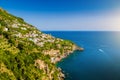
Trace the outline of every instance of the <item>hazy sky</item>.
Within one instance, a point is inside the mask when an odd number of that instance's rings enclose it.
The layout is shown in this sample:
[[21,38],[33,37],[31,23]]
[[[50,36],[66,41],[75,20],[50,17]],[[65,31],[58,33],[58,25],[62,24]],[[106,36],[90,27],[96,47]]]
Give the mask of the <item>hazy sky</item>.
[[120,0],[0,0],[0,7],[4,8],[5,9],[9,12],[15,15],[23,18],[29,23],[30,23],[35,26],[41,30],[108,30],[119,30],[120,32]]

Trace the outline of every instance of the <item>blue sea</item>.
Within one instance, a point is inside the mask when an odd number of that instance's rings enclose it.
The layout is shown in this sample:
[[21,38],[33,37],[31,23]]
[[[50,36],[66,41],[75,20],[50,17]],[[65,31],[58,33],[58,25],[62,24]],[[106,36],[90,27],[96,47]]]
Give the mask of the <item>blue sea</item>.
[[60,38],[73,41],[73,42],[79,46],[83,47],[84,49],[84,51],[80,52],[81,51],[76,51],[74,52],[66,58],[58,62],[57,66],[60,67],[66,76],[66,79],[64,80],[120,80],[120,32],[116,32],[92,31],[45,31],[45,33],[47,33],[59,38]]

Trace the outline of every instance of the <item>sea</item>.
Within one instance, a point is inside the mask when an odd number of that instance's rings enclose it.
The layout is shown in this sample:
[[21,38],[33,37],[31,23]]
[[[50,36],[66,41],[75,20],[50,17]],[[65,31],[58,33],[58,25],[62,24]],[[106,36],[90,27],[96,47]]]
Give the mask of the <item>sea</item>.
[[45,33],[53,35],[53,36],[67,40],[71,40],[73,42],[77,45],[84,48],[84,51],[75,51],[67,57],[63,59],[59,62],[56,65],[61,68],[66,77],[65,80],[120,80],[120,32],[110,31],[44,31]]

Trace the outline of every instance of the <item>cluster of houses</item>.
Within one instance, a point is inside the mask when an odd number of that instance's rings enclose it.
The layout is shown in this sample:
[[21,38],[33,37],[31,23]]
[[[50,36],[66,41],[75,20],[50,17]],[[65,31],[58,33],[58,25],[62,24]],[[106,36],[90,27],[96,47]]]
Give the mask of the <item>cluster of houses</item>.
[[[25,31],[28,33],[24,34],[23,34],[15,29],[14,33],[15,32],[16,33],[12,35],[20,38],[28,38],[28,40],[32,41],[36,44],[41,47],[44,47],[44,44],[47,42],[54,43],[54,42],[58,43],[60,41],[64,41],[62,39],[56,38],[48,34],[44,34],[37,30],[33,27],[32,27],[29,25],[25,24],[21,24],[16,20],[14,20],[14,24],[8,25],[14,29],[14,28],[18,28],[17,29]],[[4,29],[4,31],[8,31],[9,30],[6,26]],[[27,32],[27,31],[29,28],[30,30],[30,28],[34,30],[29,31]]]

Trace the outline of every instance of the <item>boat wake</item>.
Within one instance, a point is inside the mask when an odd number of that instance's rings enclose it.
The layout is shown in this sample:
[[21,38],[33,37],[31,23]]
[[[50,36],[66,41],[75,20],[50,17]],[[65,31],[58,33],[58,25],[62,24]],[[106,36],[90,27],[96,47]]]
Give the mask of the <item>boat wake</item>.
[[100,52],[105,53],[104,50],[100,49],[98,49]]

